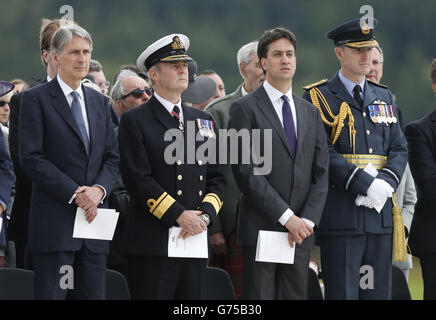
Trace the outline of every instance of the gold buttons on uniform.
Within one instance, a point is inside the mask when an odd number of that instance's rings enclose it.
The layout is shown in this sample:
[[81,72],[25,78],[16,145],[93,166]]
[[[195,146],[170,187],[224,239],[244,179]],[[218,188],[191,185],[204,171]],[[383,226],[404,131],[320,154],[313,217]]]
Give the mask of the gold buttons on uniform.
[[199,194],[199,196],[202,196],[203,193],[200,189]]
[[181,196],[183,192],[181,191],[183,190],[179,190],[178,192],[177,190],[177,195],[180,196]]
[[367,135],[370,135],[370,130],[368,130],[366,131]]
[[204,181],[202,180],[204,179],[202,175],[200,175],[199,179],[200,177],[200,181]]
[[184,178],[183,177],[182,175],[178,175],[177,179],[180,181]]
[[200,160],[198,162],[199,167],[200,166],[204,163]]
[[366,113],[364,111],[363,113],[363,117],[366,117]]
[[180,159],[178,162],[177,160],[177,165],[180,166],[182,165],[182,161]]
[[373,153],[373,149],[371,148],[369,148],[369,153],[372,154]]

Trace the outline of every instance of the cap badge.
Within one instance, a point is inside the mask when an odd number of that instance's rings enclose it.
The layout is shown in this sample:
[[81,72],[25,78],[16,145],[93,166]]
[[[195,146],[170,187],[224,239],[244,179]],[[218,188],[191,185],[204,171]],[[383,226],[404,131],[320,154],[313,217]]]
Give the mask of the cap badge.
[[363,21],[361,24],[361,32],[366,35],[370,33],[370,28],[367,22]]
[[180,41],[179,37],[175,36],[173,39],[172,45],[171,45],[173,50],[176,50],[185,49],[183,44],[181,40]]

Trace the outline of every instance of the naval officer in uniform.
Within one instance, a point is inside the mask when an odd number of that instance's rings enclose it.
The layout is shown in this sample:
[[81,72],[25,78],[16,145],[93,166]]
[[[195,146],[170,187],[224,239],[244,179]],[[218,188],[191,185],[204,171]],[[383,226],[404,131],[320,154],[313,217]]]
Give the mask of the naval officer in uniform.
[[[125,113],[121,119],[119,130],[120,154],[121,159],[120,168],[125,185],[131,197],[131,205],[129,215],[127,248],[129,276],[129,284],[133,299],[200,299],[201,274],[207,263],[206,259],[178,258],[168,257],[169,229],[174,226],[182,227],[181,234],[184,238],[202,233],[216,216],[221,208],[225,185],[225,170],[222,166],[198,157],[193,161],[188,160],[205,144],[218,137],[218,133],[210,115],[181,103],[181,94],[188,86],[188,73],[187,62],[192,60],[187,54],[189,38],[181,34],[173,34],[161,38],[146,48],[137,61],[138,67],[148,72],[154,88],[154,96],[146,103]],[[182,137],[182,152],[175,155],[179,157],[172,164],[166,151],[175,142],[165,139],[165,133],[178,132],[178,137]],[[218,152],[215,159],[219,159]]]
[[[373,32],[378,20],[372,19],[365,21],[355,19],[338,26],[326,34],[327,38],[334,41],[334,51],[341,65],[341,69],[329,80],[323,80],[306,87],[303,97],[314,104],[319,109],[329,140],[330,159],[329,170],[329,191],[324,211],[317,234],[321,252],[322,273],[325,285],[327,299],[390,299],[391,293],[392,233],[393,229],[392,206],[392,195],[399,185],[407,160],[406,140],[400,129],[397,110],[394,105],[391,92],[384,86],[367,80],[365,76],[370,71],[371,50],[378,45]],[[370,161],[377,170],[375,177],[364,169]],[[380,213],[375,207],[382,206]]]

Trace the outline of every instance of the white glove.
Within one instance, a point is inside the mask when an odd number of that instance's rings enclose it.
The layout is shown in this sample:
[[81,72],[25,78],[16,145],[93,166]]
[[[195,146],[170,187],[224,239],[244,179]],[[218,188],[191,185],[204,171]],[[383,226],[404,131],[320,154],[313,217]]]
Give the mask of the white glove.
[[379,179],[376,178],[372,183],[368,189],[367,191],[367,195],[368,199],[374,206],[374,207],[381,204],[384,204],[388,198],[392,197],[394,190],[386,181]]
[[357,195],[355,202],[356,206],[364,206],[369,208],[372,209],[374,208],[374,206],[368,198],[369,197],[364,197],[360,195],[358,197]]

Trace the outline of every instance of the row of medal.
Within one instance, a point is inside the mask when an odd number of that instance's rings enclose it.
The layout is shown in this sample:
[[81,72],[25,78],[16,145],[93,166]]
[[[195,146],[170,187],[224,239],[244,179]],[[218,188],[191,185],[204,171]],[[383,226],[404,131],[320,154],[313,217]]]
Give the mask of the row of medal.
[[395,116],[394,109],[393,105],[381,104],[376,104],[372,105],[368,105],[369,114],[371,119],[373,123],[383,123],[387,125],[391,123],[397,123],[397,117]]
[[200,135],[204,137],[214,138],[215,137],[214,126],[213,121],[205,120],[201,119],[197,119],[197,122],[199,130]]

